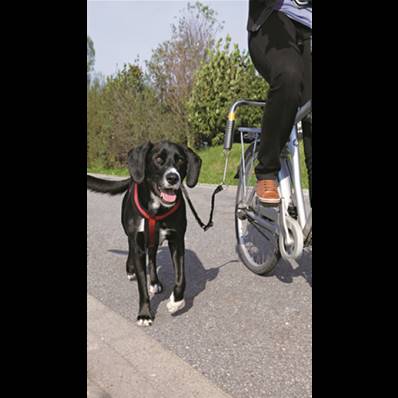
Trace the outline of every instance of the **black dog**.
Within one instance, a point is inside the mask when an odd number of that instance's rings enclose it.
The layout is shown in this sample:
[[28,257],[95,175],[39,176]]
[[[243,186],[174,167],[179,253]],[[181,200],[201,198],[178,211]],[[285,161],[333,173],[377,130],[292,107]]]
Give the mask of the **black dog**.
[[128,237],[129,251],[126,267],[127,275],[130,280],[137,278],[139,293],[139,310],[137,320],[139,326],[148,326],[152,324],[153,318],[150,307],[150,297],[148,293],[146,263],[148,263],[149,283],[149,292],[153,294],[160,293],[163,288],[157,276],[156,257],[158,246],[167,238],[175,273],[175,285],[167,306],[169,312],[173,313],[184,307],[185,276],[184,267],[184,255],[185,251],[184,238],[187,223],[185,202],[180,187],[185,177],[188,188],[192,188],[197,184],[201,166],[201,159],[190,149],[182,145],[163,141],[157,144],[147,143],[133,149],[128,154],[128,167],[131,178],[120,181],[114,181],[104,180],[87,175],[87,188],[94,191],[114,195],[127,191],[124,197],[122,205],[122,223],[124,230]]

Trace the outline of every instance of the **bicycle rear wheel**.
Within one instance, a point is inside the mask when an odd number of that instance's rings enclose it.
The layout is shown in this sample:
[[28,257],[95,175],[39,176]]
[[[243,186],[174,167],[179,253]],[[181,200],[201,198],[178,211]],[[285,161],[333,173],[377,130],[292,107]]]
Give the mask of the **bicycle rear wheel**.
[[[254,143],[252,143],[246,151],[244,164],[241,162],[239,173],[239,183],[236,196],[235,219],[235,227],[237,242],[237,251],[240,258],[244,265],[251,271],[259,275],[265,275],[270,273],[275,267],[281,257],[279,247],[279,236],[276,231],[279,209],[279,207],[267,208],[257,200],[255,193],[256,178],[254,172],[254,167],[257,153],[253,153]],[[246,170],[243,174],[243,166]]]

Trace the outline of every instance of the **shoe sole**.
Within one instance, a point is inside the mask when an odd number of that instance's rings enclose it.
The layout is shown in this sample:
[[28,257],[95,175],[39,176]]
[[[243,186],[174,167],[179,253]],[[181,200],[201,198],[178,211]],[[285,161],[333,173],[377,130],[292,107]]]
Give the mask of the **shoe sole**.
[[268,204],[278,204],[280,203],[280,199],[266,199],[260,198],[256,193],[256,196],[261,203]]

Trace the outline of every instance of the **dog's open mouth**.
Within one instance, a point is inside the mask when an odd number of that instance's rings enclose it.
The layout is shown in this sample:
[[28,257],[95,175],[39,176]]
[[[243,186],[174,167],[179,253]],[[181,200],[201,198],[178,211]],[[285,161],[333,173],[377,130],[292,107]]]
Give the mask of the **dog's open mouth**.
[[176,202],[177,196],[176,191],[173,189],[167,189],[159,187],[158,186],[159,194],[159,195],[163,202],[168,205],[173,204]]

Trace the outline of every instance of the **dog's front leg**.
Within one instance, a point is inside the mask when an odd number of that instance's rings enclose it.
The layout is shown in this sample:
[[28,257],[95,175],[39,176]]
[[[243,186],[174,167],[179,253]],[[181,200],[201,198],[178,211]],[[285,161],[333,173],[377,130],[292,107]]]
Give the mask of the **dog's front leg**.
[[174,313],[176,312],[185,306],[184,294],[185,290],[185,271],[184,256],[185,252],[184,237],[181,238],[169,239],[169,247],[174,268],[175,272],[175,285],[173,291],[167,304],[167,307],[170,313]]
[[133,241],[129,245],[130,254],[134,265],[137,281],[139,293],[139,310],[137,318],[137,324],[140,326],[148,326],[152,325],[153,317],[150,308],[150,298],[148,292],[147,286],[146,263],[146,255],[144,243],[144,238],[142,232],[134,235],[130,238]]
[[128,257],[126,263],[126,270],[127,276],[129,280],[134,280],[136,279],[134,261],[134,257],[133,252],[134,254],[134,247],[133,249],[134,244],[132,240],[132,239],[129,238],[128,241],[129,248]]
[[149,248],[148,251],[148,269],[150,281],[149,288],[150,294],[157,294],[162,292],[163,288],[163,287],[158,278],[157,271],[156,257],[158,248],[158,245],[154,245],[154,246]]

